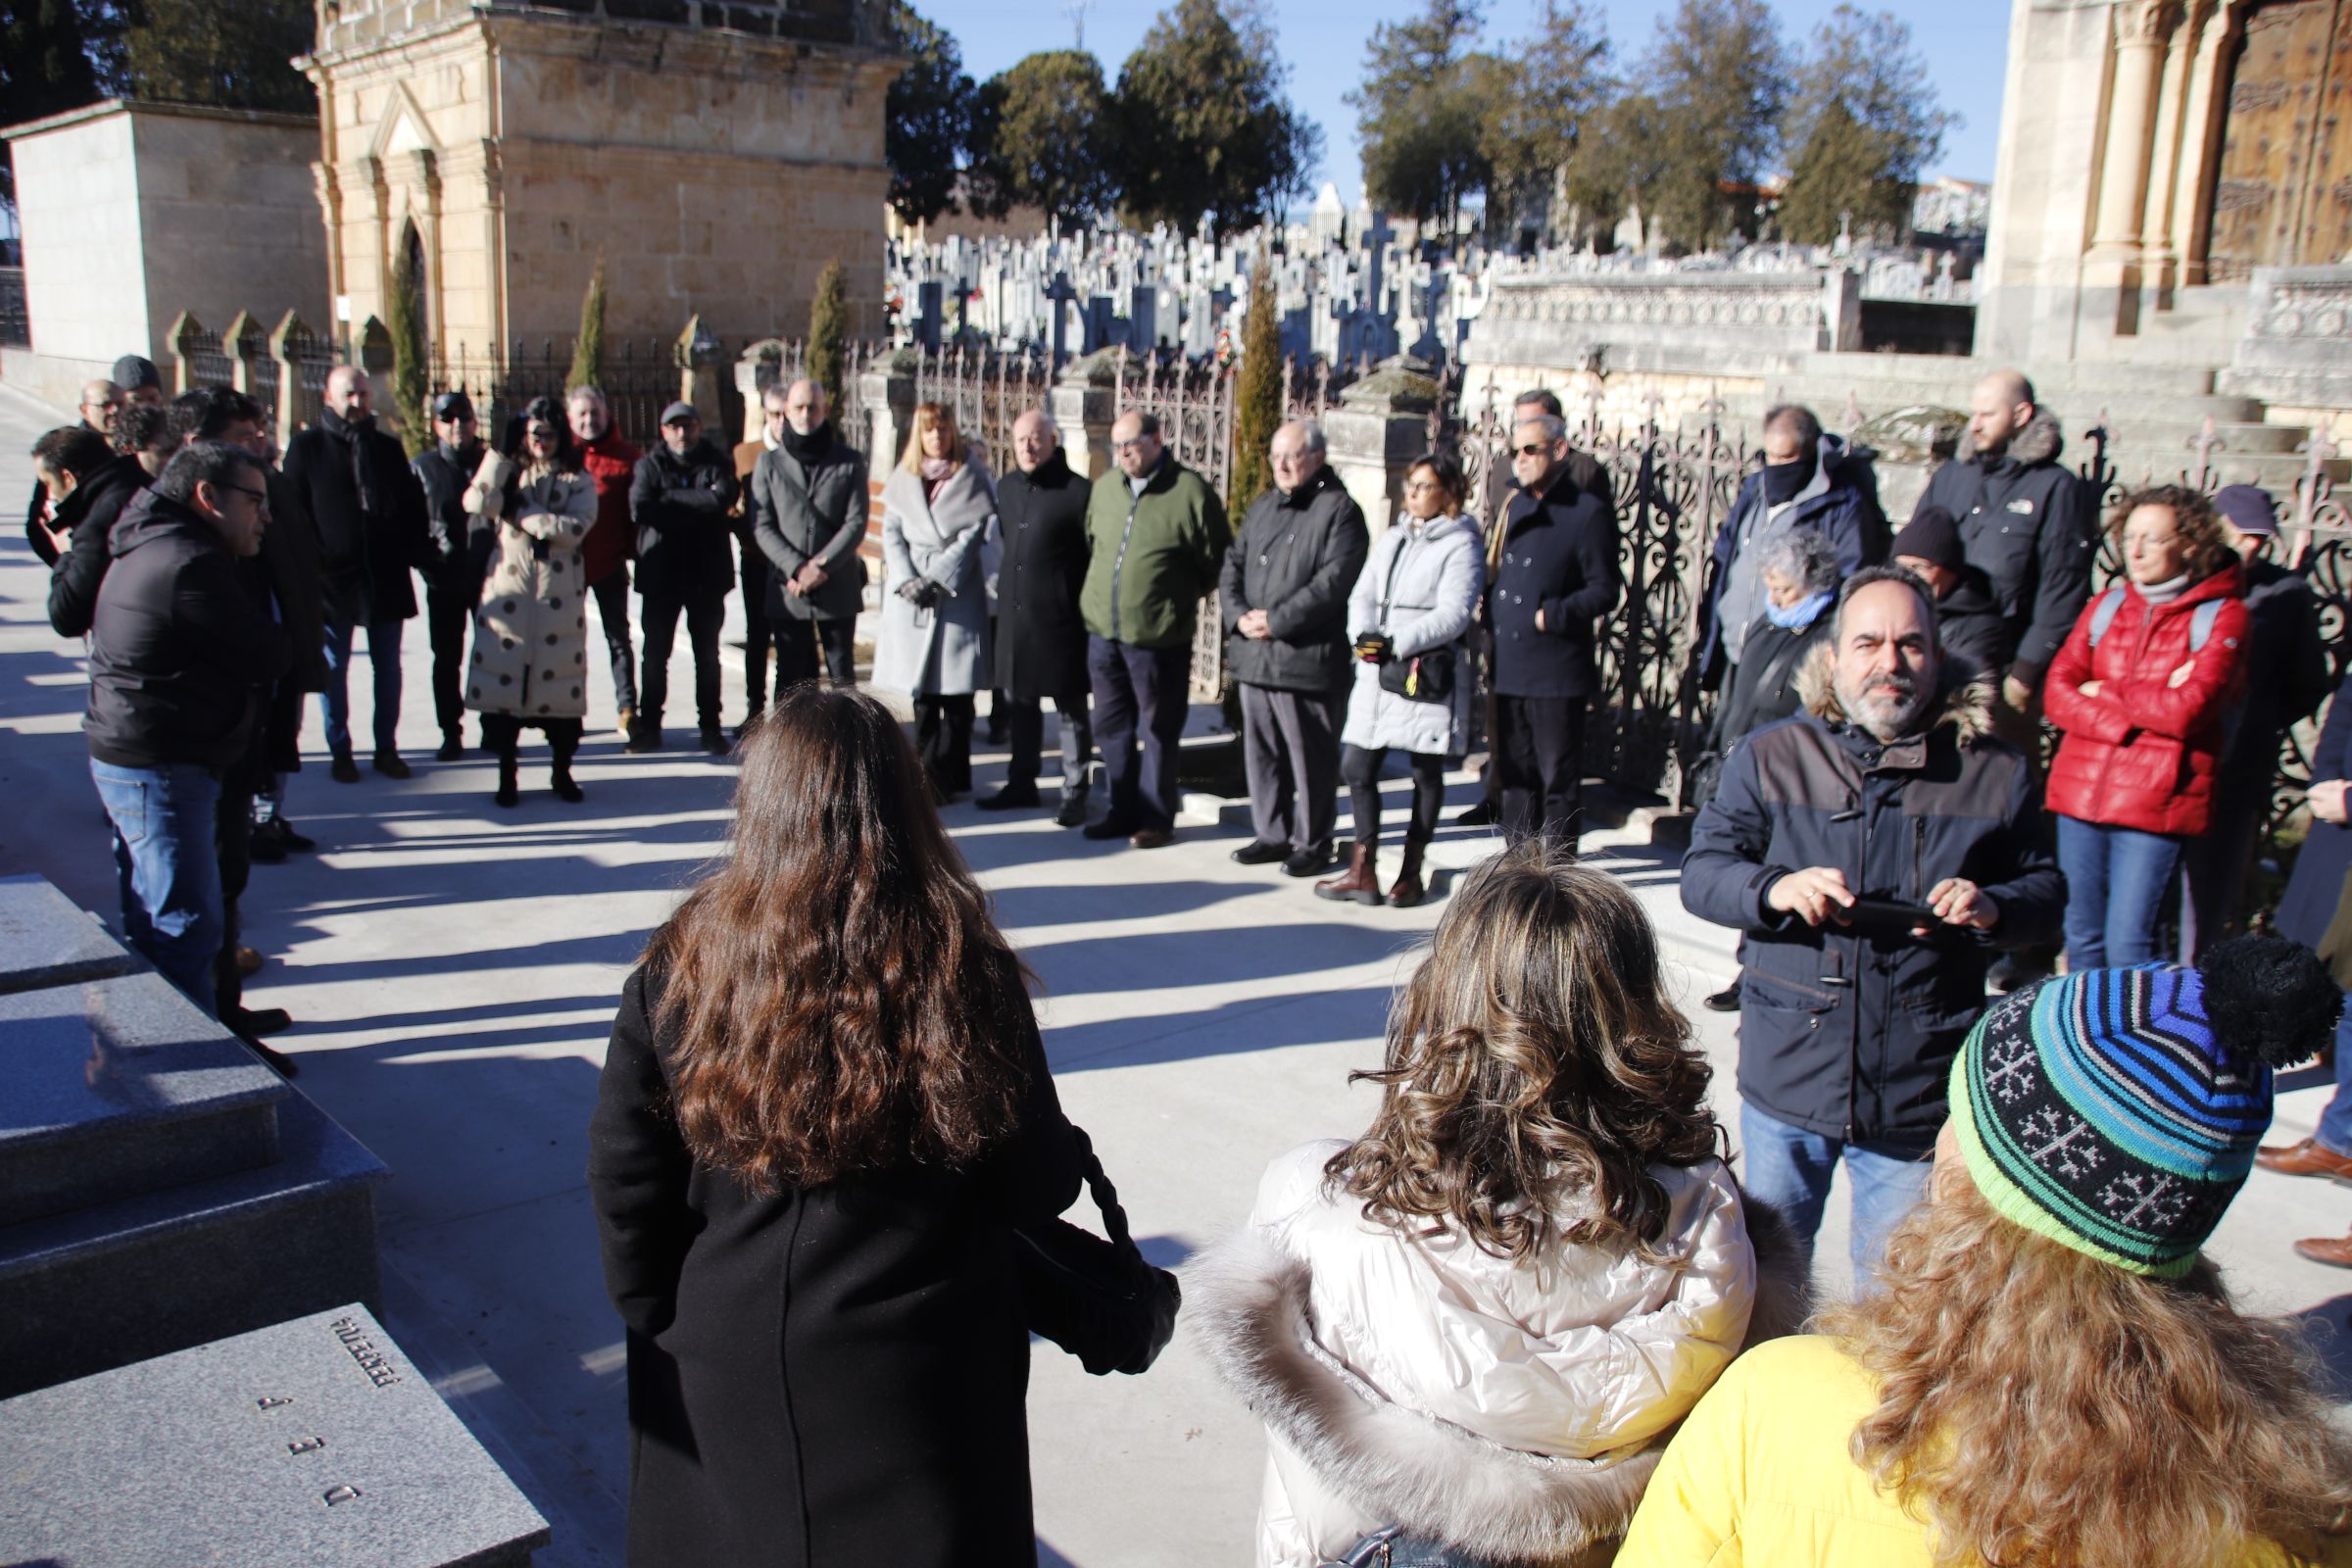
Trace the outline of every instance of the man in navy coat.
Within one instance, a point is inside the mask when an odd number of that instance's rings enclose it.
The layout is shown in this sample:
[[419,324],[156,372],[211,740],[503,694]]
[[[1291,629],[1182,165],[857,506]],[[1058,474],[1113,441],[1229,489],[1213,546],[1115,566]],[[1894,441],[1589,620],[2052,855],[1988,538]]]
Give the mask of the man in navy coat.
[[1580,833],[1583,744],[1588,705],[1599,688],[1596,649],[1600,623],[1617,607],[1622,589],[1617,529],[1608,496],[1579,484],[1569,470],[1570,449],[1562,419],[1528,409],[1514,426],[1512,463],[1520,488],[1500,518],[1501,550],[1488,586],[1486,616],[1494,641],[1491,677],[1496,702],[1495,751],[1501,785],[1501,826],[1513,844],[1539,832],[1573,851]]

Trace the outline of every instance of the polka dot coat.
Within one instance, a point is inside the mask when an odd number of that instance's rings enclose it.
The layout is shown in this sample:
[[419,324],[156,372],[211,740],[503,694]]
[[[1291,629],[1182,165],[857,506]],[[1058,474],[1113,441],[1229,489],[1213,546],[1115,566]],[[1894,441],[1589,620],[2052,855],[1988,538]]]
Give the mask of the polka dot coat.
[[476,526],[495,529],[495,539],[474,619],[473,647],[466,673],[466,706],[475,711],[512,715],[524,721],[585,717],[585,584],[580,545],[597,517],[593,481],[581,473],[548,472],[525,478],[503,496],[505,518],[477,514]]

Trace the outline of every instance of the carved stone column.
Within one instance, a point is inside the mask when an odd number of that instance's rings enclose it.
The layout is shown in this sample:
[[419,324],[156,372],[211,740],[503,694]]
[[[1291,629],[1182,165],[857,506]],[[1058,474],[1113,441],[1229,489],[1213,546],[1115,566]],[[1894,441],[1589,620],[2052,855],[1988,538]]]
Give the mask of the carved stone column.
[[2148,162],[2155,130],[2165,44],[2180,17],[2175,0],[2127,0],[2114,9],[2115,67],[2091,257],[2096,260],[2131,263],[2137,260],[2148,188]]

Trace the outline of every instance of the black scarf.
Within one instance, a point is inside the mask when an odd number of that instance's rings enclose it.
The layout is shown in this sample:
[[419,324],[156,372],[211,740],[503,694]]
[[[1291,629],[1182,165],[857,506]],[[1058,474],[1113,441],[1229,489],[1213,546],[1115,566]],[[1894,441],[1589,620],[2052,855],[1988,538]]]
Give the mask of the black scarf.
[[1795,462],[1780,465],[1768,465],[1762,469],[1765,500],[1768,506],[1780,506],[1792,501],[1814,478],[1818,462],[1814,454],[1808,453]]
[[363,520],[374,520],[379,514],[379,503],[383,493],[372,438],[376,427],[372,415],[349,421],[332,411],[322,411],[320,427],[344,445],[351,465],[357,500],[357,511]]
[[805,435],[799,432],[788,420],[781,438],[782,447],[803,465],[812,465],[826,454],[833,445],[832,427],[829,420],[822,423],[812,431]]

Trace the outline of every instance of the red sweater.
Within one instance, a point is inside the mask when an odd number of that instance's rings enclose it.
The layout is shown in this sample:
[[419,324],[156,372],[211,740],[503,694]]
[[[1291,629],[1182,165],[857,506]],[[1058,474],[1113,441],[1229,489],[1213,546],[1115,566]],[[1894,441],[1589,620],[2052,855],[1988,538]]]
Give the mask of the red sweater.
[[631,523],[629,496],[634,468],[642,453],[611,426],[603,435],[583,448],[584,467],[596,486],[598,516],[581,546],[586,582],[593,586],[634,555],[634,529]]
[[[2089,631],[2103,594],[2094,592],[2050,667],[2044,690],[2045,713],[2064,734],[2046,789],[2048,808],[2080,820],[2168,835],[2194,836],[2207,830],[2225,718],[2243,687],[2248,619],[2241,598],[2240,568],[2232,562],[2164,605],[2151,606],[2132,584],[2094,649]],[[2223,602],[2202,650],[2190,652],[2191,626],[2197,605],[2217,599]],[[2183,682],[2172,685],[2172,672],[2194,660]],[[2082,695],[2082,683],[2095,679],[2102,685],[2095,697]]]

